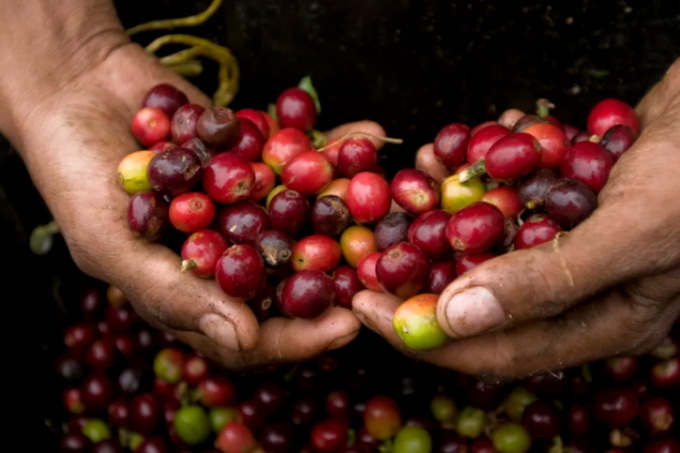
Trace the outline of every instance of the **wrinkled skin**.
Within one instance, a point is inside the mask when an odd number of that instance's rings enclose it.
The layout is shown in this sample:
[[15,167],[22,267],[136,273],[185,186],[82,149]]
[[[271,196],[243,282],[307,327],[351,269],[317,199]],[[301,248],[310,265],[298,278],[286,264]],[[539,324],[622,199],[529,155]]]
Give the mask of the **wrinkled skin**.
[[[167,82],[175,85],[187,94],[191,101],[208,107],[210,100],[186,81],[161,65],[125,36],[110,0],[78,0],[17,2],[13,0],[0,0],[0,42],[4,43],[0,63],[4,69],[0,74],[0,130],[19,151],[62,232],[74,260],[85,273],[121,288],[139,314],[152,325],[170,332],[200,351],[231,369],[261,367],[306,359],[346,344],[356,336],[361,324],[349,309],[335,308],[316,320],[293,320],[274,318],[259,325],[252,311],[241,301],[228,298],[214,282],[179,273],[181,258],[160,244],[148,244],[134,237],[127,227],[127,208],[129,197],[117,184],[116,167],[123,156],[139,149],[130,131],[130,122],[146,92],[157,83]],[[358,129],[384,136],[383,128],[372,122],[359,122],[343,126],[330,133],[337,137]]]
[[[364,291],[355,297],[353,307],[362,322],[385,337],[391,344],[406,354],[437,365],[476,375],[490,381],[510,380],[547,370],[557,370],[612,356],[641,354],[655,347],[670,330],[680,314],[680,204],[677,199],[680,189],[680,66],[678,59],[659,83],[647,94],[637,107],[642,126],[640,139],[614,166],[607,184],[599,195],[599,208],[577,228],[553,241],[531,249],[513,252],[488,261],[455,280],[442,294],[438,302],[437,314],[441,327],[456,340],[439,350],[416,352],[407,350],[394,331],[391,317],[400,301],[392,296]],[[439,181],[445,173],[439,164],[430,160],[431,145],[426,145],[418,152],[417,163]],[[512,122],[519,114],[509,111],[500,121]],[[450,305],[449,300],[468,289],[473,289],[464,300],[460,296]],[[455,310],[465,303],[470,304],[470,311]],[[482,302],[493,308],[483,309]]]

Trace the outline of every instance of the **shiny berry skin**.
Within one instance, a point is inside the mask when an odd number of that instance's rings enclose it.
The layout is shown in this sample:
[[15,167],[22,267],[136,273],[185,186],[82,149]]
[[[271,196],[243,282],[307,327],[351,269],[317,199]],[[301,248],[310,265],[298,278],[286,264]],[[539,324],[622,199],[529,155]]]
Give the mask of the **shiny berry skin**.
[[240,423],[235,422],[231,422],[226,424],[218,435],[215,444],[220,451],[224,453],[247,453],[252,450],[257,445],[250,429],[246,426]]
[[352,216],[358,223],[371,224],[379,221],[389,213],[391,202],[390,187],[384,178],[375,173],[365,172],[358,174],[352,178],[348,188],[347,197],[347,205]]
[[507,128],[498,124],[494,124],[484,128],[471,138],[467,148],[466,156],[469,163],[475,163],[480,159],[485,158],[490,148],[498,141],[502,138],[510,134],[512,132]]
[[89,348],[86,359],[88,364],[96,371],[103,371],[107,370],[113,366],[117,358],[117,351],[115,343],[111,338],[103,338],[95,341]]
[[472,442],[470,453],[497,453],[494,449],[493,442],[486,437],[479,437]]
[[424,172],[414,169],[405,169],[398,172],[392,180],[390,187],[391,195],[395,202],[411,215],[418,216],[438,207],[439,203],[439,195],[440,189],[438,184]]
[[173,426],[177,434],[182,441],[188,445],[198,445],[205,441],[210,437],[211,431],[208,417],[204,409],[197,405],[187,405],[177,410],[173,422]]
[[282,298],[282,303],[286,313],[294,317],[305,318],[314,318],[320,315],[332,306],[335,296],[335,289],[333,281],[329,276],[318,270],[304,270],[291,276],[286,283],[283,289]]
[[568,178],[580,181],[587,185],[593,192],[597,193],[603,188],[607,181],[614,162],[610,153],[600,145],[592,142],[581,142],[573,146],[565,155],[560,164],[560,173],[563,178]]
[[616,99],[605,99],[594,106],[589,114],[587,122],[587,130],[601,137],[613,126],[621,124],[629,127],[637,133],[640,131],[639,119],[635,111],[632,107],[625,103]]
[[220,153],[211,159],[206,165],[203,183],[203,187],[206,193],[216,202],[227,204],[246,199],[250,196],[255,184],[255,175],[252,168],[247,160],[242,157],[232,153]]
[[289,426],[283,423],[273,423],[273,424],[266,426],[263,430],[259,438],[259,444],[267,453],[286,453],[290,448],[292,441],[292,434]]
[[207,228],[213,222],[215,215],[215,206],[213,202],[207,195],[197,192],[193,192],[180,195],[172,200],[169,210],[169,215],[170,221],[174,228],[185,233],[190,233]]
[[537,397],[523,386],[514,387],[503,402],[503,408],[507,416],[513,421],[519,422],[526,407],[533,402],[537,400]]
[[350,309],[352,306],[352,300],[355,294],[364,289],[364,287],[359,278],[356,270],[349,266],[343,265],[337,267],[334,272],[334,285],[336,294],[335,305]]
[[606,370],[612,378],[620,382],[628,381],[635,373],[639,367],[639,359],[636,357],[617,357],[608,359],[605,363]]
[[262,426],[266,419],[266,415],[263,409],[258,403],[251,399],[251,400],[242,401],[238,407],[240,420],[241,420],[243,424],[252,430],[256,431]]
[[166,443],[161,437],[156,436],[147,438],[139,445],[135,451],[135,453],[167,453],[168,451]]
[[424,287],[429,277],[429,258],[418,246],[405,242],[394,245],[385,250],[376,265],[376,274],[379,282],[384,291],[395,295],[400,298],[405,299],[415,295]]
[[95,341],[97,334],[96,328],[91,323],[79,323],[67,328],[64,334],[63,340],[66,347],[76,350],[81,350],[86,348],[89,346]]
[[240,298],[247,300],[252,298],[257,295],[263,284],[266,278],[266,272],[263,260],[256,248],[247,244],[240,244],[229,247],[217,261],[215,271],[215,276],[218,283],[224,292],[231,297]]
[[443,181],[441,187],[441,208],[445,211],[453,214],[465,207],[475,202],[480,201],[486,191],[485,186],[479,178],[474,177],[464,183],[460,183],[458,175],[452,175]]
[[267,267],[274,269],[282,268],[288,265],[292,257],[293,251],[293,243],[292,239],[283,233],[275,230],[269,230],[261,234],[257,239],[255,243],[256,248],[262,257]]
[[185,142],[180,145],[181,148],[187,149],[191,151],[198,157],[201,162],[202,166],[205,167],[211,158],[216,154],[215,150],[207,145],[204,141],[197,137],[194,137]]
[[153,242],[160,239],[170,223],[169,218],[169,206],[161,196],[151,191],[139,192],[132,197],[128,209],[128,224],[130,229],[135,235],[144,239],[149,242]]
[[190,271],[195,275],[202,278],[210,278],[214,275],[216,263],[228,246],[227,242],[218,232],[211,230],[201,230],[192,234],[184,243],[182,247],[181,254],[183,260],[181,268],[182,272]]
[[433,142],[433,151],[438,160],[446,167],[453,170],[465,162],[468,145],[471,138],[470,128],[467,125],[459,123],[454,123],[446,126],[438,133]]
[[120,162],[117,169],[117,175],[120,186],[128,193],[133,195],[138,192],[151,190],[152,188],[147,175],[147,171],[149,163],[157,153],[153,151],[138,151],[127,155]]
[[202,380],[207,377],[209,371],[209,367],[207,362],[204,358],[196,355],[189,357],[184,361],[182,377],[191,386],[197,385]]
[[488,151],[485,157],[485,165],[487,174],[494,179],[500,181],[511,181],[522,177],[528,174],[536,168],[541,158],[541,148],[539,143],[533,136],[523,133],[513,133],[498,140]]
[[462,254],[456,258],[456,272],[459,276],[473,269],[480,264],[486,261],[496,257],[497,255],[493,253],[479,253],[477,254]]
[[99,288],[90,288],[82,293],[79,300],[79,308],[81,313],[86,320],[94,320],[103,312],[104,306],[104,300],[102,292]]
[[441,210],[433,210],[418,217],[411,225],[408,230],[408,241],[417,246],[432,259],[439,259],[449,255],[451,250],[446,234],[446,226],[451,218],[451,214]]
[[423,292],[438,295],[457,277],[456,268],[456,263],[452,261],[442,261],[440,262],[432,263],[430,267],[430,271],[427,282],[423,288]]
[[308,397],[304,397],[298,400],[293,404],[291,419],[292,423],[296,425],[307,424],[313,422],[316,417],[317,408],[314,398]]
[[532,440],[529,434],[523,426],[517,423],[510,422],[500,426],[492,434],[492,438],[495,449],[500,453],[526,453],[531,448]]
[[532,114],[527,114],[520,117],[514,124],[512,128],[512,132],[524,132],[528,128],[537,124],[549,124],[548,120]]
[[171,120],[171,128],[170,130],[174,143],[184,143],[190,139],[198,136],[197,129],[199,120],[205,109],[199,105],[193,104],[186,104],[177,109]]
[[265,382],[258,387],[255,391],[252,398],[255,403],[268,415],[273,413],[281,406],[283,398],[283,392],[281,387],[277,384],[270,382]]
[[190,150],[183,148],[174,148],[161,153],[157,153],[148,164],[147,175],[150,185],[156,192],[172,196],[176,196],[189,191],[200,181],[203,174],[202,163],[196,154]]
[[537,440],[550,440],[559,434],[560,426],[560,419],[557,411],[542,401],[535,401],[525,408],[522,418],[522,423],[532,437]]
[[69,413],[74,414],[80,414],[84,412],[86,408],[83,402],[82,398],[82,394],[79,388],[68,388],[63,391],[62,398],[62,402],[64,407]]
[[471,137],[473,137],[477,135],[480,131],[490,126],[498,125],[499,123],[496,121],[487,121],[482,123],[481,123],[471,129]]
[[257,202],[265,199],[272,190],[276,184],[276,176],[271,168],[265,164],[260,162],[252,162],[251,167],[254,173],[255,178],[255,182],[250,194],[250,199]]
[[527,219],[519,228],[514,240],[515,250],[530,248],[552,240],[562,230],[559,225],[544,214],[534,214]]
[[122,370],[118,378],[118,389],[124,394],[131,395],[137,393],[143,385],[144,376],[144,372],[140,369],[130,367]]
[[265,140],[257,126],[249,120],[245,119],[241,120],[240,132],[235,143],[230,147],[229,151],[239,155],[251,162],[256,161],[260,159],[265,142]]
[[383,289],[378,280],[376,269],[377,263],[382,256],[382,253],[378,252],[373,252],[366,255],[360,259],[357,265],[357,274],[360,281],[367,289],[378,292],[382,292]]
[[56,359],[55,365],[55,369],[60,378],[67,382],[79,381],[82,376],[82,369],[81,365],[75,356],[68,352]]
[[602,138],[601,144],[612,156],[614,162],[618,161],[622,154],[629,150],[638,138],[636,131],[627,126],[623,125],[616,125],[607,130],[607,131]]
[[352,219],[346,204],[340,197],[333,195],[329,195],[317,199],[312,208],[311,220],[313,229],[315,233],[325,235],[336,239],[349,225]]
[[269,138],[271,132],[268,121],[263,112],[253,109],[245,108],[234,113],[238,118],[242,120],[246,119],[250,121],[255,124],[259,131],[262,136],[265,140]]
[[109,405],[107,410],[108,414],[108,422],[110,426],[117,427],[126,427],[128,421],[129,415],[129,411],[127,405],[122,401],[114,401]]
[[596,209],[598,204],[596,194],[582,182],[566,178],[558,180],[551,186],[546,195],[545,205],[549,216],[565,230],[573,228],[584,220]]
[[430,453],[432,449],[432,440],[427,430],[422,427],[410,426],[404,426],[397,434],[394,441],[394,453]]
[[546,123],[539,123],[528,127],[522,131],[525,133],[531,135],[537,140],[541,148],[541,158],[538,167],[542,168],[553,169],[558,167],[565,153],[569,150],[571,143],[564,131],[560,128],[552,124]]
[[352,178],[362,172],[368,172],[376,170],[378,157],[376,148],[368,138],[364,137],[354,137],[346,140],[339,148],[337,159],[337,167],[339,172],[346,178]]
[[374,233],[367,227],[359,225],[353,225],[345,230],[342,234],[340,239],[340,243],[343,256],[349,265],[356,268],[360,259],[370,253],[377,251],[377,246]]
[[680,443],[676,440],[671,437],[662,437],[660,438],[651,440],[650,443],[645,446],[643,453],[680,453]]
[[395,331],[407,347],[413,350],[425,350],[438,348],[445,344],[449,338],[441,328],[437,320],[436,313],[436,307],[439,296],[432,294],[420,294],[410,298],[401,304],[394,313],[393,324]]
[[658,433],[670,431],[674,424],[674,409],[667,399],[657,396],[644,401],[640,409],[640,415],[643,422],[652,436]]
[[373,438],[379,441],[388,439],[394,436],[399,430],[402,424],[400,409],[394,400],[387,396],[379,395],[372,398],[366,402],[366,408],[364,414],[364,426],[369,435]]
[[130,330],[131,328],[138,319],[135,313],[128,307],[117,308],[113,306],[109,305],[106,310],[106,316],[105,314],[106,321],[112,333],[124,333]]
[[281,178],[282,182],[288,189],[297,191],[306,195],[313,195],[319,193],[329,185],[333,178],[333,167],[323,155],[316,151],[306,151],[290,159],[284,166],[281,173]]
[[312,96],[303,89],[295,87],[287,89],[280,94],[277,100],[276,109],[278,121],[282,128],[287,128],[292,127],[304,132],[307,132],[313,129],[317,116],[316,107]]
[[612,427],[622,427],[627,426],[639,413],[638,396],[632,390],[623,388],[613,388],[602,391],[595,395],[593,410],[595,416]]
[[264,208],[252,201],[244,200],[228,206],[219,213],[217,222],[220,233],[232,244],[248,244],[253,245],[261,234],[270,229],[270,220]]
[[326,406],[326,411],[331,418],[343,421],[348,421],[350,413],[350,401],[348,392],[344,391],[333,391],[326,396],[325,404]]
[[215,106],[202,112],[196,125],[196,135],[203,140],[211,147],[218,147],[223,149],[232,147],[237,141],[241,132],[242,125],[240,120],[230,109],[220,106]]
[[448,423],[454,421],[457,415],[457,409],[454,401],[446,395],[440,394],[433,398],[430,404],[430,409],[433,417],[440,423]]
[[650,375],[651,383],[655,386],[662,389],[670,389],[675,387],[677,388],[680,384],[680,357],[675,357],[658,363],[652,367]]
[[199,402],[206,407],[211,408],[221,406],[228,406],[236,402],[236,388],[232,381],[221,375],[214,375],[205,378],[199,382],[198,387]]
[[332,181],[327,188],[320,192],[317,196],[317,200],[330,195],[334,195],[340,197],[346,204],[348,186],[349,188],[350,179],[344,178],[340,178]]
[[149,394],[137,394],[132,400],[129,405],[130,415],[130,426],[140,433],[145,434],[152,432],[160,418],[161,409],[153,395]]
[[502,212],[490,203],[478,202],[464,208],[456,213],[448,222],[446,228],[446,236],[451,246],[456,250],[468,253],[477,253],[487,251],[500,242],[503,238],[505,221]]
[[262,152],[262,161],[269,166],[276,174],[280,175],[286,163],[294,157],[304,152],[313,150],[311,142],[305,133],[295,128],[283,128],[271,136],[266,142]]
[[269,213],[272,229],[277,230],[291,237],[295,237],[302,227],[309,223],[311,219],[311,208],[307,199],[299,192],[292,190],[286,190],[277,194],[271,201],[269,205]]
[[327,236],[318,234],[305,237],[295,244],[292,250],[293,254],[291,262],[293,269],[297,272],[304,270],[318,270],[324,272],[331,272],[339,263],[342,255],[339,243],[333,239]]
[[134,115],[131,126],[132,132],[139,142],[146,147],[150,146],[169,137],[170,133],[170,119],[163,110],[157,108],[145,107],[140,110]]
[[586,407],[580,404],[574,404],[569,409],[567,414],[568,428],[570,433],[575,436],[584,436],[589,431],[590,425],[590,412]]
[[63,436],[60,440],[59,451],[61,453],[88,453],[90,450],[90,441],[86,437],[79,433],[68,433]]
[[592,141],[593,137],[597,137],[586,131],[585,131],[577,133],[577,134],[571,139],[572,145],[578,143],[586,141]]
[[107,408],[113,395],[114,388],[110,380],[106,375],[99,373],[93,373],[84,379],[82,386],[82,400],[89,412],[95,412]]
[[570,124],[564,123],[563,125],[564,131],[570,143],[574,136],[578,134],[579,133],[579,129],[574,126]]
[[521,183],[518,188],[518,196],[522,205],[528,209],[536,209],[544,206],[547,192],[553,183],[557,180],[557,176],[554,171],[547,169],[540,169]]
[[[101,441],[92,446],[90,453],[124,453],[124,449],[117,440],[109,439]],[[147,451],[143,452],[138,447],[135,453],[151,453]],[[165,453],[165,451],[160,452]]]
[[153,369],[156,376],[161,379],[169,383],[174,384],[178,383],[181,380],[184,366],[184,354],[179,349],[173,348],[165,348],[157,353],[153,362]]
[[172,85],[163,83],[155,86],[147,93],[142,103],[142,108],[147,107],[158,108],[164,111],[169,118],[172,118],[176,111],[182,106],[188,103],[188,99],[185,94]]
[[332,419],[328,419],[316,423],[310,434],[310,442],[318,453],[340,453],[347,443],[347,436],[348,426],[343,422]]
[[503,214],[507,218],[516,219],[522,210],[523,208],[522,204],[519,198],[517,188],[509,186],[501,186],[487,192],[482,198],[481,201],[495,205]]
[[400,212],[393,212],[386,215],[375,227],[375,239],[378,251],[382,251],[397,243],[406,241],[411,223],[411,219],[406,213]]

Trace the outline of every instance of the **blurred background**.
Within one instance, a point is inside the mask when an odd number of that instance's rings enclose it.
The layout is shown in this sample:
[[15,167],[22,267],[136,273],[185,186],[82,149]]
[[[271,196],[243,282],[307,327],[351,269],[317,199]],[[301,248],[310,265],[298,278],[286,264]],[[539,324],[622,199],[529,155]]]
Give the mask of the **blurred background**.
[[[383,124],[389,137],[404,138],[404,145],[387,145],[384,153],[390,156],[382,162],[390,173],[411,164],[418,147],[431,141],[442,126],[458,120],[473,125],[498,116],[504,109],[513,107],[531,111],[539,97],[546,97],[556,105],[554,116],[583,128],[588,109],[597,101],[612,95],[634,105],[680,54],[680,2],[657,0],[573,0],[568,2],[480,0],[458,1],[410,0],[226,0],[221,10],[203,26],[177,31],[206,37],[232,49],[241,67],[240,90],[231,108],[266,108],[284,88],[296,85],[303,76],[310,74],[323,103],[318,127],[323,130],[348,121],[371,119]],[[50,216],[16,152],[0,137],[0,246],[3,250],[2,285],[7,359],[3,366],[9,385],[10,418],[31,433],[31,451],[53,451],[50,430],[44,420],[59,402],[59,395],[52,390],[51,361],[61,337],[61,327],[68,318],[68,307],[89,282],[74,267],[60,238],[51,253],[43,257],[32,256],[26,242],[33,227],[49,222]],[[154,19],[189,16],[206,9],[210,0],[145,0],[143,9],[139,1],[121,0],[115,2],[125,28]],[[203,75],[192,81],[209,94],[216,89],[216,67],[206,61]],[[143,46],[162,33],[143,33],[134,38]],[[384,360],[387,365],[393,356],[386,354]]]

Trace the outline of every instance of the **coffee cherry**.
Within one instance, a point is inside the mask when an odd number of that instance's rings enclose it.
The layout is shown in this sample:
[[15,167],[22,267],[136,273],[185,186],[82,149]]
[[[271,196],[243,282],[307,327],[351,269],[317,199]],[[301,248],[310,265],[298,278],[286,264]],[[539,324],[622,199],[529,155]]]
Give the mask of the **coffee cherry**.
[[408,242],[417,246],[432,259],[440,259],[451,254],[451,249],[446,234],[446,228],[447,224],[451,218],[450,214],[441,210],[432,210],[418,217],[411,225],[408,230]]
[[533,210],[544,206],[547,192],[552,185],[558,178],[554,171],[547,169],[540,169],[521,183],[518,188],[518,196],[522,204],[525,208]]
[[144,239],[149,242],[153,242],[160,239],[170,223],[169,218],[169,206],[158,194],[148,191],[136,193],[131,199],[128,209],[128,224],[130,229],[135,235]]
[[311,219],[311,210],[308,200],[300,193],[293,190],[284,190],[273,197],[269,205],[269,214],[272,228],[281,232],[291,237],[295,237],[302,227],[308,224]]
[[210,426],[208,418],[204,410],[199,406],[191,405],[182,407],[176,412],[173,425],[177,434],[183,442],[189,445],[197,445],[207,440],[210,435]]
[[411,218],[407,214],[400,212],[393,212],[388,214],[376,225],[374,234],[377,248],[378,251],[383,251],[392,245],[397,243],[406,241],[411,222]]
[[637,133],[630,127],[623,125],[615,125],[608,130],[604,135],[600,144],[612,155],[614,162],[618,161],[622,154],[629,150],[637,139]]
[[522,204],[519,198],[518,191],[515,187],[507,186],[501,186],[491,190],[482,197],[481,201],[492,204],[500,210],[506,218],[515,219],[518,217],[523,208]]
[[248,244],[253,245],[261,234],[270,229],[270,220],[264,208],[254,202],[247,200],[243,200],[228,206],[219,213],[217,222],[219,230],[226,239],[232,244]]
[[266,273],[263,259],[258,252],[253,246],[246,244],[240,244],[229,247],[218,260],[216,264],[215,273],[216,280],[224,292],[231,297],[241,298],[247,300],[255,297],[261,288],[266,278]]
[[510,134],[512,132],[507,128],[497,124],[493,124],[480,130],[475,134],[473,133],[467,148],[467,161],[470,163],[474,163],[486,157],[486,154],[493,145],[502,138]]
[[639,133],[640,128],[638,116],[633,108],[623,102],[616,99],[605,99],[594,106],[589,115],[587,123],[589,131],[601,137],[612,127],[620,124],[630,127],[635,133]]
[[394,245],[385,250],[376,265],[376,274],[379,282],[384,291],[395,295],[400,298],[405,299],[416,295],[424,286],[429,276],[429,259],[416,245],[405,242]]
[[156,108],[148,107],[144,107],[135,114],[132,121],[131,128],[133,134],[141,144],[148,147],[169,137],[171,124],[170,119],[163,110]]
[[304,270],[318,270],[324,272],[329,272],[336,268],[341,258],[341,248],[338,242],[333,239],[323,235],[312,235],[302,239],[294,245],[292,250],[293,254],[291,262],[293,269],[297,272]]
[[334,195],[329,195],[317,199],[312,208],[311,220],[313,229],[316,233],[325,235],[336,239],[349,225],[352,219],[348,208],[344,201],[339,197]]
[[218,232],[211,230],[201,230],[192,234],[184,243],[182,247],[181,254],[183,260],[181,267],[182,272],[186,272],[190,270],[194,275],[204,278],[210,278],[214,275],[216,263],[228,246],[227,242]]
[[433,294],[420,294],[409,299],[400,305],[394,314],[393,322],[395,330],[407,347],[414,350],[424,350],[438,348],[445,344],[449,339],[439,325],[436,316],[436,305],[438,300],[438,296]]
[[285,164],[281,173],[281,179],[283,183],[288,189],[295,190],[306,195],[313,195],[319,193],[329,185],[333,178],[333,167],[323,155],[315,151],[307,151],[293,157]]
[[363,286],[370,290],[382,293],[383,289],[379,282],[376,271],[377,263],[382,256],[382,253],[378,252],[373,252],[366,255],[360,259],[357,265],[357,274],[359,279]]
[[350,309],[352,308],[352,299],[358,292],[364,289],[364,287],[359,278],[356,270],[349,266],[342,265],[336,268],[333,277],[336,295],[335,305]]
[[369,228],[359,225],[353,225],[345,230],[341,235],[340,242],[342,253],[345,260],[351,266],[356,268],[360,260],[365,256],[370,253],[377,251],[377,246],[374,234]]
[[519,424],[510,422],[500,426],[493,432],[492,437],[494,448],[500,453],[525,453],[531,448],[532,440],[526,429]]
[[477,253],[487,251],[500,242],[503,238],[504,226],[504,216],[498,208],[488,203],[478,202],[464,208],[456,213],[448,222],[446,228],[446,235],[452,247],[456,250],[468,253]]
[[246,199],[250,196],[255,184],[255,175],[248,161],[238,155],[231,153],[220,153],[211,159],[206,165],[203,183],[203,187],[206,193],[216,202],[227,204]]
[[357,222],[367,224],[376,223],[389,213],[391,202],[390,189],[385,179],[375,173],[364,172],[358,174],[352,178],[348,188],[346,203],[352,216]]
[[312,145],[309,139],[305,133],[297,129],[288,127],[284,128],[273,134],[265,144],[262,153],[262,161],[273,169],[276,174],[280,175],[286,163],[294,157],[304,152],[312,150]]
[[614,162],[610,153],[600,145],[592,142],[583,142],[575,145],[566,153],[561,162],[560,167],[560,173],[563,178],[568,178],[580,181],[587,185],[594,193],[598,193],[603,188],[607,181]]
[[218,147],[224,149],[229,149],[237,142],[241,133],[241,121],[230,109],[220,106],[215,106],[202,112],[196,124],[196,134],[211,147]]
[[261,255],[267,267],[273,269],[277,269],[282,268],[288,265],[292,257],[293,241],[283,233],[275,230],[262,232],[255,243],[255,247]]
[[551,186],[546,195],[545,205],[549,216],[565,230],[573,228],[587,218],[597,207],[597,198],[593,191],[589,189],[586,185],[579,181],[565,178],[558,180]]
[[126,192],[133,195],[139,192],[152,190],[152,188],[147,176],[147,171],[149,163],[157,153],[153,151],[138,151],[128,155],[120,161],[117,171],[118,179],[121,186]]
[[312,130],[316,121],[317,115],[316,107],[313,99],[310,94],[300,88],[288,88],[278,97],[276,105],[276,112],[279,123],[283,128],[295,128],[305,132]]
[[465,161],[468,145],[471,138],[470,130],[468,126],[460,123],[454,123],[444,127],[436,136],[433,143],[433,151],[438,160],[446,167],[450,169],[454,169],[461,165]]
[[168,117],[172,118],[176,111],[182,106],[188,103],[188,99],[185,94],[172,85],[163,83],[155,86],[147,93],[142,103],[142,108],[147,107],[162,109]]
[[426,284],[423,289],[423,292],[438,295],[457,277],[455,262],[447,261],[432,263],[430,267],[430,273]]
[[335,296],[335,289],[333,281],[329,276],[318,270],[304,270],[291,276],[286,283],[283,289],[282,298],[283,307],[287,313],[294,317],[307,318],[314,318],[320,315],[332,306]]
[[390,185],[391,195],[395,202],[410,214],[416,216],[427,212],[439,206],[439,195],[440,189],[438,184],[424,172],[414,169],[405,169],[398,172],[394,177]]
[[352,178],[362,172],[368,172],[375,171],[378,162],[377,149],[367,137],[356,137],[347,139],[338,149],[337,160],[337,166],[339,173],[347,178]]
[[460,182],[458,175],[452,175],[443,181],[441,187],[441,208],[448,213],[454,214],[463,208],[473,203],[481,200],[485,192],[485,187],[479,178],[474,177],[463,183]]
[[178,230],[189,234],[206,228],[213,222],[215,215],[215,208],[214,204],[210,198],[204,194],[196,192],[180,195],[172,200],[169,210],[169,218],[172,225]]
[[527,219],[520,227],[514,239],[515,250],[533,247],[552,240],[558,233],[562,231],[558,224],[552,220],[547,215],[541,214],[534,214]]

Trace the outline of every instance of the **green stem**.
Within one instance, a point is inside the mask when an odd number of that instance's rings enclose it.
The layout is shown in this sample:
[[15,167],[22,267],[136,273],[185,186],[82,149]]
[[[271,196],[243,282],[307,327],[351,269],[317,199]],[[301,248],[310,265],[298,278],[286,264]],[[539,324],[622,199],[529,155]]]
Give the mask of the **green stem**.
[[50,223],[36,227],[32,232],[29,239],[29,246],[32,252],[37,255],[45,255],[51,250],[53,243],[53,236],[59,233],[60,229],[53,219]]
[[138,33],[146,31],[155,30],[171,29],[179,27],[191,27],[200,25],[204,23],[218,10],[222,3],[222,0],[214,0],[205,11],[196,15],[183,18],[179,18],[153,21],[138,25],[127,30],[126,31],[127,35],[131,36]]
[[459,174],[459,182],[464,183],[475,177],[480,176],[486,173],[485,163],[483,157]]
[[202,63],[198,60],[190,60],[182,63],[166,65],[172,70],[185,77],[196,77],[200,76],[203,70]]
[[315,149],[319,149],[324,147],[327,143],[327,139],[325,135],[321,132],[315,129],[309,133],[312,142]]

